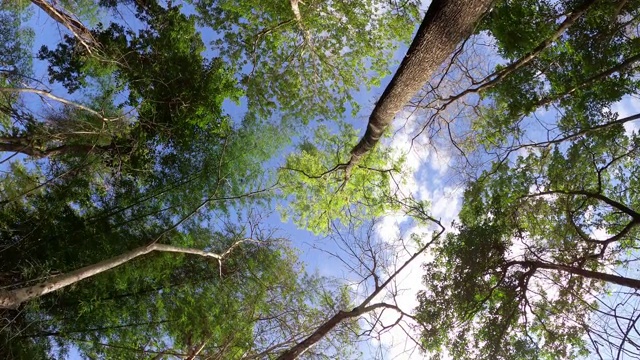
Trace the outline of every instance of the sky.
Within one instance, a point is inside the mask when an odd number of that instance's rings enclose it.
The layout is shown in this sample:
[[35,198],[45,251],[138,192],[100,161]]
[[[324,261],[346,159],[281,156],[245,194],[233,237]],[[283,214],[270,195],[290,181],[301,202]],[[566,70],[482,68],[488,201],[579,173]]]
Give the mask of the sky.
[[[437,152],[427,144],[420,144],[412,141],[420,123],[421,114],[407,111],[398,114],[397,120],[394,124],[393,137],[385,141],[392,147],[398,156],[402,155],[406,156],[406,165],[411,175],[398,189],[406,195],[411,195],[418,200],[425,200],[431,203],[431,214],[449,228],[451,223],[456,217],[461,205],[462,186],[451,173],[452,155],[446,148],[440,148]],[[292,240],[292,244],[299,249],[301,259],[306,265],[308,271],[339,278],[350,277],[348,270],[336,259],[326,256],[325,252],[319,251],[318,246],[333,253],[340,250],[327,239],[320,238],[307,231],[299,229],[290,222],[284,224],[276,213],[269,218],[269,225],[278,228]],[[408,239],[411,234],[427,232],[431,230],[414,223],[403,214],[390,214],[378,220],[374,228],[374,235],[383,244],[396,245],[399,238]],[[379,340],[374,339],[368,344],[362,345],[362,351],[374,353],[378,344],[385,348],[385,358],[396,359],[416,359],[420,358],[411,341],[401,328],[397,327],[381,335]],[[420,260],[413,262],[398,278],[394,288],[402,290],[397,296],[397,302],[405,311],[410,312],[417,304],[415,295],[421,288],[422,262],[429,259],[428,252]],[[64,30],[45,15],[37,11],[29,24],[36,30],[35,50],[43,44],[49,44],[57,42]],[[379,87],[368,91],[359,91],[354,98],[361,106],[361,111],[351,121],[357,128],[365,129],[367,116],[371,111],[378,97],[392,76],[387,76]],[[628,97],[614,107],[620,118],[640,112],[640,100]],[[630,132],[640,130],[640,120],[625,125],[625,129]],[[381,321],[386,324],[393,323],[398,316],[387,312]],[[408,259],[410,253],[399,251],[395,260],[398,264]],[[395,58],[398,63],[406,51],[406,47],[402,47],[396,53]],[[36,74],[43,73],[42,64],[36,60]],[[54,93],[60,94],[64,92],[61,87],[53,86]],[[72,352],[70,359],[78,358],[77,353]],[[242,111],[241,107],[234,111]]]

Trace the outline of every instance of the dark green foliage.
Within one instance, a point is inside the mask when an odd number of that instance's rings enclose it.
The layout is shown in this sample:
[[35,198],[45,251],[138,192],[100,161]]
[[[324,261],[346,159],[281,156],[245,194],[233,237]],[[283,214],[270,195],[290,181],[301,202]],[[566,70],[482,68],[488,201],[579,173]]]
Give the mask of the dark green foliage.
[[[250,237],[264,242],[239,245],[221,263],[192,255],[152,253],[24,304],[17,311],[1,310],[0,358],[31,359],[67,356],[70,349],[78,349],[87,358],[125,359],[188,356],[197,352],[216,358],[270,357],[280,353],[332,313],[351,305],[344,291],[329,292],[327,279],[306,274],[286,242],[258,230],[258,219],[244,215],[265,211],[276,193],[269,191],[276,177],[265,170],[265,163],[287,143],[292,132],[264,115],[272,112],[252,112],[241,121],[222,110],[226,101],[237,103],[247,86],[238,84],[238,63],[206,49],[195,17],[177,5],[165,7],[155,2],[102,1],[102,10],[134,9],[136,19],[111,18],[89,30],[95,41],[90,52],[74,38],[66,35],[59,44],[47,44],[40,49],[39,59],[48,63],[51,83],[64,86],[68,95],[51,97],[38,92],[47,86],[30,79],[21,85],[32,87],[28,95],[11,94],[11,103],[2,110],[7,119],[1,130],[5,150],[20,153],[0,179],[0,285],[3,290],[18,289],[111,258],[152,242],[222,253],[241,238]],[[350,354],[353,335],[341,327],[316,348],[328,354]],[[345,93],[359,86],[356,70],[363,70],[374,45],[367,44],[367,52],[357,52],[359,69],[342,68],[348,82],[339,89]],[[86,19],[92,4],[64,2],[58,4]],[[294,109],[310,99],[292,96],[298,87],[289,92],[284,106]],[[48,106],[42,112],[32,100],[40,96]],[[305,120],[317,117],[323,107],[315,105]],[[342,102],[331,87],[323,96]],[[23,54],[16,51],[16,60],[24,62]],[[21,81],[29,73],[20,68]],[[383,73],[378,65],[370,68]]]
[[73,37],[69,37],[53,51],[43,46],[39,57],[50,62],[49,72],[52,80],[62,82],[71,93],[85,85],[85,76],[102,74],[106,71],[114,71],[120,88],[126,88],[129,94],[125,105],[137,110],[139,132],[146,134],[149,138],[158,137],[166,141],[180,141],[192,134],[194,125],[213,134],[224,134],[229,125],[221,109],[224,99],[237,99],[239,94],[229,69],[218,59],[208,60],[203,57],[204,45],[195,27],[195,18],[184,15],[177,6],[169,9],[154,6],[153,11],[139,13],[138,17],[147,24],[145,29],[136,32],[114,22],[105,28],[100,26],[93,31],[93,35],[100,45],[100,54],[96,56],[85,53]]
[[[596,339],[617,332],[605,324],[609,322],[623,323],[621,311],[635,311],[634,305],[608,293],[623,294],[630,290],[592,276],[634,267],[640,221],[638,196],[639,140],[637,134],[626,131],[611,108],[625,96],[636,95],[640,86],[637,71],[640,49],[634,28],[638,26],[638,1],[500,1],[482,23],[482,27],[495,37],[500,56],[515,62],[543,43],[572,12],[588,4],[587,11],[555,41],[533,59],[483,93],[483,102],[473,126],[482,145],[495,160],[479,177],[469,181],[456,229],[434,249],[435,260],[424,265],[426,290],[419,294],[418,319],[424,327],[422,334],[423,345],[436,359],[445,350],[455,359],[562,359],[583,358],[594,352],[633,356],[636,334],[622,330],[615,335],[624,340],[604,344]],[[543,110],[554,110],[549,117]]]
[[[523,118],[542,108],[556,107],[560,114],[557,123],[559,130],[565,132],[582,130],[612,121],[607,109],[625,95],[634,94],[639,85],[634,64],[640,59],[640,44],[637,38],[629,34],[637,24],[639,3],[635,1],[595,1],[588,7],[586,12],[556,41],[545,49],[541,54],[486,92],[483,96],[492,104],[482,111],[483,116],[474,125],[486,145],[502,145],[508,136],[518,140],[529,125]],[[515,60],[522,57],[545,40],[572,11],[586,3],[581,1],[548,2],[544,1],[503,1],[497,4],[482,26],[497,39],[497,45],[502,56],[509,60]]]

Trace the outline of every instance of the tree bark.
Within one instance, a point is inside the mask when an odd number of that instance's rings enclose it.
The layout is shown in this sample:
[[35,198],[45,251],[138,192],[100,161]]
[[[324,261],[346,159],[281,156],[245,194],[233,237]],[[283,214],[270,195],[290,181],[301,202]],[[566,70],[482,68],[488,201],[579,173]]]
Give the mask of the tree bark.
[[57,8],[53,5],[45,0],[31,0],[32,3],[41,9],[54,20],[68,29],[74,36],[85,48],[89,54],[92,54],[92,49],[98,48],[98,44],[91,33],[89,29],[71,15]]
[[10,152],[23,154],[36,159],[55,157],[62,154],[70,154],[79,155],[88,154],[95,150],[104,150],[104,147],[89,145],[82,145],[78,144],[74,145],[63,145],[51,148],[41,149],[35,146],[18,142],[0,142],[0,152]]
[[548,263],[537,261],[515,261],[509,264],[518,265],[535,269],[539,269],[556,270],[580,276],[585,278],[603,281],[609,283],[640,290],[640,280],[606,273],[588,270],[581,268],[565,265]]
[[340,311],[333,316],[319,327],[309,336],[280,355],[276,360],[293,360],[297,358],[327,335],[330,331],[343,321],[343,320],[361,315],[363,313],[357,308],[348,312]]
[[492,4],[493,0],[478,0],[474,1],[458,0],[433,0],[408,51],[391,81],[382,94],[370,116],[365,134],[358,143],[351,151],[351,157],[346,167],[347,176],[360,159],[376,145],[386,129],[393,121],[395,116],[404,106],[431,78],[439,67],[453,52],[458,44],[472,34],[475,26]]
[[22,303],[39,297],[51,292],[55,291],[111,269],[128,262],[136,258],[154,251],[163,252],[190,254],[213,258],[220,261],[238,245],[243,242],[253,240],[245,239],[235,243],[222,254],[218,254],[197,249],[185,248],[162,244],[154,243],[134,249],[125,253],[111,258],[64,274],[58,275],[32,286],[11,290],[0,290],[0,309],[17,309]]

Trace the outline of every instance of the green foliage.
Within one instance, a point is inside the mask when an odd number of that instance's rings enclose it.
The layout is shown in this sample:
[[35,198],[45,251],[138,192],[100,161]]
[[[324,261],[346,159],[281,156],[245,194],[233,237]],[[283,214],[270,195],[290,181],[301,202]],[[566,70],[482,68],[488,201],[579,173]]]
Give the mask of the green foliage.
[[[33,41],[34,34],[32,29],[23,26],[24,19],[28,12],[25,7],[16,2],[15,4],[4,4],[0,10],[0,87],[21,87],[26,77],[32,75],[32,61],[31,48]],[[15,94],[7,93],[2,93],[0,96],[0,129],[11,127],[12,123],[10,114],[15,107],[18,98]]]
[[219,136],[225,133],[229,125],[221,110],[224,99],[238,100],[239,93],[229,69],[218,59],[205,60],[201,54],[205,49],[200,35],[195,29],[195,17],[182,14],[179,7],[165,9],[158,6],[152,6],[137,15],[148,27],[135,32],[115,23],[106,28],[100,26],[92,33],[100,45],[100,54],[96,57],[84,52],[74,38],[69,37],[53,51],[44,46],[40,52],[40,58],[50,61],[49,72],[51,80],[61,81],[71,93],[86,84],[85,79],[87,74],[97,76],[113,70],[122,88],[126,87],[129,93],[128,100],[125,105],[136,109],[141,131],[152,137],[157,136],[164,140],[175,138],[181,140],[192,133],[194,125]]
[[418,317],[426,327],[423,336],[425,347],[436,352],[445,347],[457,358],[465,359],[492,358],[536,358],[549,359],[582,357],[586,352],[585,329],[591,332],[608,331],[586,323],[597,306],[593,302],[592,295],[602,293],[606,284],[590,278],[572,275],[564,271],[541,268],[539,264],[555,264],[601,272],[607,267],[625,265],[625,253],[637,247],[639,216],[632,209],[637,209],[640,189],[637,185],[639,138],[635,135],[628,137],[620,126],[599,131],[566,144],[530,153],[511,164],[498,164],[467,188],[456,234],[451,234],[437,248],[435,262],[425,265],[424,282],[428,289],[419,295]]
[[[619,267],[632,266],[629,254],[636,252],[640,219],[638,213],[638,135],[625,132],[611,108],[625,96],[637,94],[639,87],[636,63],[638,55],[637,36],[629,34],[629,29],[638,25],[639,2],[596,1],[559,39],[548,46],[541,54],[482,93],[483,101],[473,125],[474,134],[489,153],[499,156],[486,171],[468,184],[455,232],[450,234],[434,248],[434,260],[424,265],[426,289],[418,295],[417,317],[424,328],[422,335],[423,344],[433,357],[445,350],[455,359],[562,359],[585,358],[598,343],[590,344],[589,340],[615,331],[598,322],[589,320],[597,314],[609,321],[619,321],[618,315],[627,304],[605,295],[620,290],[612,284],[578,273],[582,270],[604,273]],[[500,1],[483,21],[482,28],[494,37],[500,55],[511,62],[520,59],[548,38],[565,18],[585,2],[570,1]],[[624,342],[610,345],[612,353],[626,351]],[[628,336],[621,329],[620,338]],[[557,110],[549,115],[543,111]]]
[[[0,288],[15,289],[110,258],[155,241],[172,245],[222,252],[241,237],[252,236],[266,241],[260,244],[243,244],[220,263],[194,256],[153,253],[22,305],[19,311],[0,310],[0,358],[64,358],[72,347],[88,358],[128,359],[188,356],[200,350],[202,356],[229,359],[274,357],[337,311],[353,307],[346,287],[306,273],[287,244],[250,229],[228,226],[229,219],[266,208],[274,194],[267,189],[277,180],[265,170],[265,163],[281,150],[297,127],[314,119],[335,119],[348,109],[357,110],[351,92],[375,85],[386,75],[398,41],[407,41],[419,14],[415,1],[393,9],[380,2],[316,4],[300,3],[303,30],[295,22],[260,34],[253,43],[253,34],[273,22],[293,17],[289,3],[197,4],[198,15],[190,15],[191,10],[152,1],[63,1],[53,4],[91,24],[95,46],[90,52],[73,37],[65,36],[59,44],[48,42],[39,50],[38,59],[47,62],[50,84],[39,83],[31,73],[30,31],[21,29],[19,19],[8,15],[0,27],[3,85],[35,89],[29,94],[2,93],[2,151],[16,151],[15,159],[9,158],[0,182]],[[340,190],[334,174],[314,182],[281,172],[286,197],[293,199],[309,192],[327,212],[323,216],[299,204],[295,216],[300,225],[318,216],[309,226],[320,230],[320,224],[349,212],[366,217],[389,209],[391,156],[379,149],[352,171],[349,181]],[[357,132],[344,126],[338,136],[321,127],[317,145],[303,144],[301,153],[290,157],[289,164],[312,172],[340,160],[334,151],[344,152],[357,141]],[[352,356],[357,319],[343,322],[313,350],[338,359]],[[214,26],[223,41],[208,50],[196,22]],[[243,121],[233,119],[222,108],[244,98],[250,107]],[[122,8],[134,9],[135,17],[120,18]],[[307,31],[313,34],[312,42],[299,46]],[[257,67],[250,75],[247,68],[250,61]],[[2,16],[13,11],[3,5]],[[321,190],[328,178],[331,188]],[[105,10],[117,10],[105,18]]]
[[[395,162],[390,153],[390,149],[380,146],[373,150],[357,167],[352,170],[347,180],[342,164],[348,160],[348,150],[352,148],[359,139],[358,132],[350,126],[343,124],[336,133],[332,133],[326,126],[320,126],[316,129],[313,140],[304,140],[299,146],[299,151],[288,156],[285,166],[280,169],[279,180],[283,193],[288,203],[279,210],[284,219],[291,217],[294,223],[317,234],[328,233],[332,221],[347,223],[381,215],[385,212],[397,208],[397,204],[392,201],[394,188],[392,182],[400,180],[401,161]],[[397,178],[391,179],[394,172]]]
[[211,42],[211,49],[239,69],[237,77],[242,83],[247,100],[249,115],[265,119],[273,116],[286,121],[287,125],[299,123],[307,124],[310,120],[340,120],[349,107],[355,114],[359,107],[353,96],[354,91],[378,85],[381,79],[388,74],[395,50],[399,43],[408,42],[420,17],[417,1],[408,1],[396,6],[384,1],[372,0],[354,2],[340,1],[326,1],[298,2],[301,19],[295,19],[290,1],[268,1],[192,0],[198,12],[199,23],[212,29],[218,36]]
[[[637,38],[628,34],[629,29],[638,25],[638,11],[640,4],[636,1],[623,2],[595,1],[588,9],[559,39],[548,46],[541,54],[483,93],[487,106],[480,111],[480,117],[473,125],[482,143],[488,147],[508,144],[510,139],[521,140],[525,129],[533,125],[522,119],[541,110],[553,107],[558,110],[557,128],[563,132],[582,130],[611,121],[609,108],[624,96],[636,93],[639,84],[633,64],[640,55]],[[482,24],[495,38],[500,54],[509,61],[519,59],[548,38],[565,18],[579,6],[583,6],[583,1],[500,1]]]
[[4,6],[0,11],[0,77],[2,86],[12,85],[19,86],[19,80],[25,80],[19,75],[29,76],[32,72],[31,68],[32,66],[31,45],[33,41],[34,34],[33,30],[23,25],[26,10],[17,6],[13,8],[9,6]]
[[91,0],[59,0],[60,8],[65,9],[67,13],[70,13],[74,15],[82,21],[86,21],[90,24],[93,25],[99,21],[99,20],[104,14],[100,7],[98,2]]
[[[308,333],[337,306],[347,306],[343,291],[335,295],[337,302],[328,299],[326,279],[306,274],[286,243],[258,235],[256,239],[263,243],[246,243],[236,249],[219,265],[217,261],[187,255],[165,254],[151,254],[31,303],[22,310],[30,324],[18,341],[24,350],[40,347],[51,348],[53,343],[61,354],[72,345],[84,356],[117,359],[137,358],[152,359],[160,352],[190,354],[201,348],[201,355],[232,359],[276,353],[281,349],[272,349],[273,341],[282,341],[285,347],[300,334]],[[189,225],[183,231],[170,233],[162,241],[178,246],[201,248],[220,253],[244,236],[245,229],[232,226],[219,231]],[[339,332],[319,344],[319,351],[343,353],[350,351],[349,336]],[[72,248],[79,250],[85,247],[90,253],[78,254],[86,261],[110,251],[105,240],[88,239],[86,243],[75,243]],[[131,246],[142,239],[130,235],[126,240],[125,227],[121,225],[116,232],[125,238],[118,239],[112,234],[112,245],[127,243]],[[60,249],[47,248],[47,255],[62,255]],[[11,351],[3,342],[2,351]],[[61,222],[58,227],[67,226]]]
[[516,58],[525,54],[535,48],[541,40],[549,36],[553,31],[556,25],[556,19],[561,15],[561,9],[550,2],[535,0],[516,1],[504,0],[496,3],[489,14],[482,21],[481,28],[490,30],[492,35],[498,40],[500,55],[506,58]]

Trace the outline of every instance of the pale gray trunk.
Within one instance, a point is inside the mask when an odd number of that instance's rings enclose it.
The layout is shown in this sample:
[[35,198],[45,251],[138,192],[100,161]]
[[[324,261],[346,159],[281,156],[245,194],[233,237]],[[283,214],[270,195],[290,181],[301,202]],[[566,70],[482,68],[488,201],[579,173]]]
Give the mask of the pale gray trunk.
[[218,254],[196,249],[184,248],[168,245],[155,243],[137,248],[120,255],[64,274],[58,275],[32,286],[11,290],[0,290],[0,309],[15,309],[25,302],[34,299],[51,292],[55,291],[123,264],[131,260],[154,251],[190,254],[206,257],[216,258],[219,261],[231,251],[236,246],[242,242],[250,240],[245,239],[235,243],[226,251],[222,254]]

